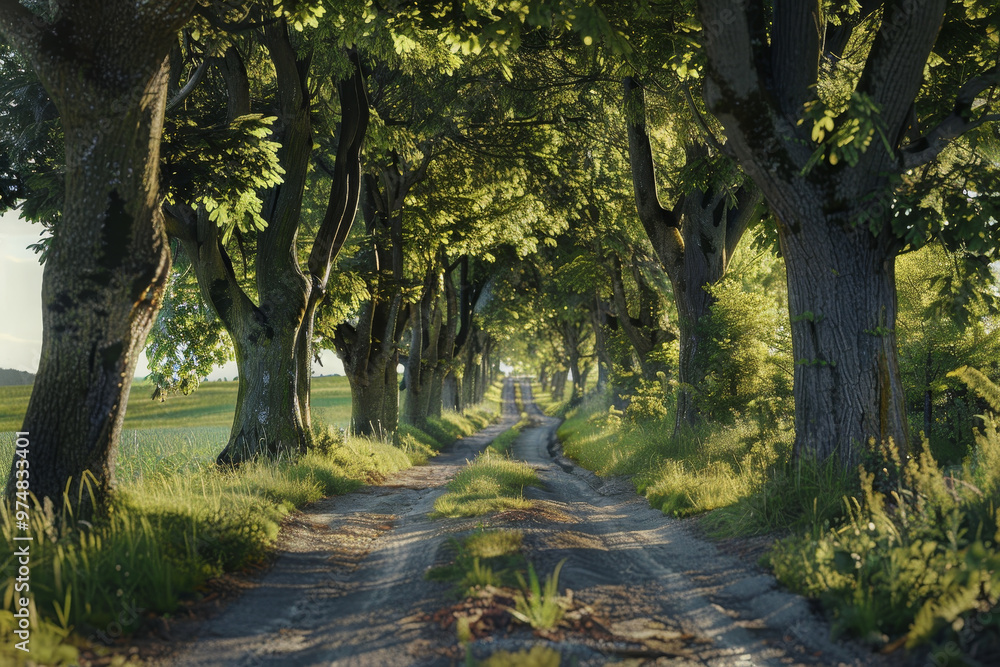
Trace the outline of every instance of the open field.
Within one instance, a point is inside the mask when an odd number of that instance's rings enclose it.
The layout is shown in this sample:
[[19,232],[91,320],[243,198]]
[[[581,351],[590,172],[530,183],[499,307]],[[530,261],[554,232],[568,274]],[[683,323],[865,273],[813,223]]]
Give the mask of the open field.
[[[152,386],[146,381],[134,383],[131,391],[119,450],[116,473],[121,480],[128,480],[154,469],[179,471],[187,469],[214,458],[224,448],[232,422],[239,382],[204,382],[196,392],[189,395],[172,395],[164,401],[151,400]],[[346,376],[327,376],[312,378],[312,414],[315,422],[345,428],[350,422],[351,403],[350,390]],[[10,464],[14,433],[21,425],[31,392],[31,386],[0,387],[0,479],[5,479]]]
[[[231,427],[238,386],[236,381],[203,383],[197,391],[189,395],[172,395],[164,401],[150,400],[153,389],[151,384],[145,381],[136,381],[131,388],[124,429],[141,429],[185,427]],[[340,376],[313,377],[312,385],[313,417],[331,425],[346,426],[350,418],[350,390],[346,377]],[[20,427],[31,392],[31,385],[0,387],[0,432],[14,431]]]

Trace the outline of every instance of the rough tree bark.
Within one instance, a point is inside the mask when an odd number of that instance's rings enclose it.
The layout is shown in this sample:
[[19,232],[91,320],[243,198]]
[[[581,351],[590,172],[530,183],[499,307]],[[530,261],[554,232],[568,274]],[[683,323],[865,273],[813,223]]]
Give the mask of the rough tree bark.
[[[63,491],[82,517],[102,506],[114,485],[114,459],[136,362],[158,309],[171,263],[158,199],[159,153],[169,73],[167,59],[173,37],[194,9],[192,0],[163,0],[138,4],[121,0],[83,0],[58,4],[52,22],[40,18],[14,0],[0,1],[0,35],[29,61],[60,113],[66,156],[65,205],[47,257],[42,285],[43,337],[39,366],[22,429],[29,441],[30,489],[39,499],[49,498],[61,506]],[[12,466],[7,489],[8,499],[16,496],[16,466]]]
[[893,440],[905,451],[908,438],[895,340],[896,301],[893,263],[903,243],[892,231],[892,177],[932,160],[950,140],[975,125],[970,113],[975,96],[998,78],[997,73],[973,79],[959,91],[954,111],[923,136],[910,139],[914,102],[920,89],[927,60],[942,22],[947,0],[896,0],[884,3],[882,19],[856,87],[880,109],[878,120],[890,145],[876,139],[853,166],[844,162],[809,165],[814,149],[808,124],[799,125],[804,103],[812,97],[821,58],[845,42],[843,28],[825,27],[819,0],[775,1],[770,39],[766,33],[765,8],[760,0],[737,7],[727,0],[699,0],[708,64],[705,101],[724,127],[736,159],[763,192],[778,220],[780,242],[786,265],[795,370],[795,455],[854,462],[868,439]]
[[[671,210],[662,206],[657,195],[655,169],[650,140],[645,128],[645,107],[642,88],[633,77],[625,78],[625,106],[636,115],[628,121],[629,151],[636,202],[640,220],[661,263],[670,280],[678,313],[679,345],[679,380],[675,432],[685,425],[692,425],[699,420],[693,394],[704,379],[706,371],[699,362],[700,324],[710,311],[714,299],[705,288],[723,278],[733,253],[749,225],[760,216],[759,205],[762,197],[753,186],[741,186],[735,193],[736,205],[730,208],[726,201],[729,194],[725,189],[705,192],[694,190],[678,198]],[[688,160],[699,159],[706,150],[700,146],[690,146],[688,152]]]
[[559,330],[565,352],[569,372],[572,376],[572,388],[570,402],[578,402],[584,394],[586,376],[583,367],[584,356],[579,347],[584,343],[588,321],[567,321],[560,324]]
[[410,304],[410,343],[407,364],[406,398],[403,418],[405,422],[419,428],[423,427],[431,413],[434,389],[433,387],[438,364],[439,341],[442,331],[442,318],[439,295],[439,274],[436,266],[430,269],[425,276],[420,298],[417,302]]
[[591,313],[591,324],[595,338],[595,352],[598,362],[598,378],[595,390],[600,393],[606,389],[609,382],[610,372],[613,366],[613,362],[607,349],[606,331],[610,328],[610,323],[616,318],[611,313],[611,305],[604,301],[598,293],[595,297],[595,306]]

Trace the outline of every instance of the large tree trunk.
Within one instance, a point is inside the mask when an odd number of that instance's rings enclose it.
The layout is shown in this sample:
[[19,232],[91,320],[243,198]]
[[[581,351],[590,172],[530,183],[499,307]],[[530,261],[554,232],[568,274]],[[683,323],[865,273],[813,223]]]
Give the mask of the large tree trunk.
[[[221,240],[221,232],[202,207],[196,212],[189,206],[172,206],[171,233],[182,241],[196,271],[202,294],[223,322],[235,345],[240,385],[235,416],[228,443],[216,460],[221,465],[237,465],[256,458],[302,453],[311,443],[309,403],[300,404],[300,398],[310,390],[308,377],[300,385],[300,372],[309,375],[311,358],[297,359],[298,351],[310,355],[311,327],[302,331],[312,289],[299,264],[297,254],[297,235],[304,189],[312,147],[309,96],[304,69],[298,61],[283,22],[265,28],[265,42],[277,76],[278,123],[275,130],[282,144],[277,156],[284,170],[284,183],[268,192],[264,208],[268,225],[257,237],[256,274],[257,304],[242,290]],[[245,76],[226,76],[231,89],[246,85]],[[230,98],[246,98],[237,90],[231,90]],[[237,113],[240,105],[235,105],[229,113]]]
[[402,211],[407,194],[414,185],[424,178],[432,154],[428,148],[421,165],[402,169],[398,155],[392,154],[392,163],[382,169],[378,180],[370,174],[363,176],[365,195],[362,206],[371,247],[366,250],[367,273],[371,276],[368,287],[372,300],[363,305],[356,324],[342,323],[335,328],[334,343],[353,387],[382,383],[385,387],[380,405],[380,419],[372,419],[374,403],[352,403],[352,430],[359,435],[395,436],[399,417],[399,390],[397,368],[399,360],[399,344],[408,319],[403,303],[403,248]]
[[[299,405],[299,335],[302,322],[296,314],[294,294],[298,293],[301,304],[305,298],[303,287],[293,284],[285,287],[293,307],[284,313],[259,307],[242,291],[220,240],[220,231],[203,207],[196,212],[187,207],[177,206],[170,208],[172,233],[180,238],[196,272],[203,297],[216,313],[230,334],[234,345],[239,375],[239,388],[233,424],[227,444],[216,460],[221,465],[237,465],[247,460],[303,452],[310,442],[309,433],[302,420],[303,407]],[[273,274],[265,279],[272,279],[281,275]]]
[[[171,262],[158,198],[159,154],[169,70],[166,61],[172,35],[190,13],[192,2],[162,2],[157,8],[126,7],[124,2],[79,2],[60,11],[56,25],[47,24],[15,2],[0,6],[0,30],[7,41],[29,60],[60,112],[66,155],[65,205],[46,260],[42,286],[43,328],[41,359],[22,429],[28,440],[32,493],[61,505],[64,490],[81,517],[103,505],[114,484],[114,460],[137,359],[156,315]],[[14,498],[16,467],[12,466],[7,489],[8,498]]]
[[[171,206],[171,233],[181,240],[195,270],[204,299],[215,310],[233,339],[239,370],[240,387],[230,440],[218,459],[219,465],[234,465],[263,456],[301,453],[311,444],[311,416],[310,403],[313,329],[316,310],[325,293],[331,265],[343,244],[356,213],[360,188],[360,152],[367,125],[368,111],[364,82],[356,54],[350,54],[355,67],[352,76],[338,83],[342,114],[341,128],[329,202],[308,260],[309,278],[304,275],[297,256],[297,238],[304,186],[312,149],[309,96],[303,63],[298,61],[283,23],[265,30],[266,43],[278,78],[278,100],[281,113],[277,130],[283,146],[278,155],[285,172],[284,183],[270,191],[265,209],[269,226],[258,235],[256,270],[258,306],[241,288],[225,249],[220,242],[220,231],[203,208],[196,212],[188,206]],[[249,85],[238,56],[234,51],[221,64],[229,90],[231,120],[248,112]]]
[[795,369],[795,451],[798,457],[839,458],[847,466],[857,461],[868,439],[893,439],[904,453],[908,443],[895,336],[896,302],[894,276],[894,259],[905,241],[893,234],[892,178],[929,161],[954,137],[971,128],[969,114],[974,97],[996,79],[983,77],[960,95],[955,114],[943,120],[948,136],[933,129],[927,138],[913,137],[908,145],[901,144],[913,128],[915,104],[947,4],[944,0],[901,0],[886,5],[855,90],[876,106],[882,141],[874,140],[852,165],[825,155],[836,147],[822,146],[824,158],[815,162],[811,123],[800,123],[804,103],[813,95],[824,50],[846,43],[844,39],[826,41],[819,0],[775,3],[770,39],[763,33],[761,17],[752,6],[735,8],[725,0],[698,0],[702,23],[710,26],[705,45],[708,63],[705,92],[706,103],[726,129],[727,143],[743,168],[761,189],[779,219],[779,233],[786,266]]
[[[856,462],[861,448],[873,437],[878,442],[892,440],[904,449],[908,440],[904,393],[897,360],[895,326],[897,309],[894,266],[896,241],[885,234],[875,238],[865,227],[846,230],[822,217],[807,221],[813,235],[789,232],[803,225],[785,223],[780,226],[781,249],[785,257],[795,370],[794,383],[796,427],[795,453],[826,459],[835,455],[846,462]],[[822,229],[822,243],[814,235]]]
[[239,371],[239,388],[235,415],[229,442],[216,461],[221,465],[232,465],[262,457],[276,458],[283,455],[304,453],[309,443],[308,432],[300,418],[301,412],[298,400],[297,381],[299,369],[294,355],[296,331],[278,328],[271,337],[259,327],[251,325],[250,331],[238,333],[234,340]]
[[478,331],[470,336],[465,348],[463,363],[463,376],[461,384],[462,394],[462,404],[467,407],[476,404],[475,398],[479,365],[477,359],[480,347]]
[[565,396],[565,389],[567,378],[567,371],[561,369],[553,373],[552,377],[551,394],[554,401],[562,401]]
[[390,438],[396,429],[396,414],[391,405],[394,396],[398,397],[398,389],[395,385],[396,368],[389,369],[388,360],[377,360],[368,366],[364,373],[348,373],[352,399],[351,432],[356,435],[365,437]]
[[441,404],[443,409],[457,412],[461,412],[465,409],[461,402],[462,392],[461,379],[457,374],[454,368],[450,368],[442,379]]
[[420,301],[410,306],[411,333],[410,348],[407,364],[407,392],[404,407],[404,421],[419,428],[425,425],[427,419],[435,410],[432,405],[436,398],[437,404],[436,414],[440,416],[440,387],[435,392],[435,382],[441,379],[438,369],[439,340],[442,326],[438,295],[438,272],[432,269],[425,278],[423,292]]
[[[724,276],[733,253],[751,221],[759,217],[760,194],[756,188],[740,187],[736,194],[736,205],[730,208],[727,203],[729,193],[721,187],[715,192],[695,189],[679,198],[673,209],[662,208],[657,197],[653,156],[644,120],[645,108],[641,86],[633,79],[625,79],[625,104],[636,106],[643,119],[628,124],[630,160],[637,207],[640,219],[665,272],[669,277],[678,314],[679,348],[678,389],[675,432],[700,421],[695,400],[697,389],[704,381],[706,370],[700,362],[699,348],[701,324],[710,312],[713,299],[705,287],[714,284]],[[707,151],[703,146],[693,145],[688,147],[687,158],[689,163],[704,157]]]
[[[701,324],[710,312],[713,299],[705,287],[716,283],[724,276],[735,249],[751,222],[760,217],[761,194],[755,187],[742,186],[735,193],[735,206],[728,206],[730,194],[724,186],[704,191],[693,189],[679,198],[672,210],[661,206],[656,191],[655,170],[651,144],[645,128],[645,107],[642,90],[637,81],[630,77],[624,81],[626,106],[634,105],[642,118],[628,124],[630,162],[639,217],[664,270],[669,277],[678,314],[679,342],[679,383],[675,427],[675,432],[700,420],[695,400],[696,389],[704,382],[706,370],[700,363],[699,349]],[[687,160],[690,164],[707,156],[707,149],[698,143],[688,146]]]
[[397,332],[401,326],[399,314],[402,298],[400,294],[395,294],[389,302],[379,300],[366,303],[362,308],[357,326],[353,327],[345,323],[338,326],[335,342],[352,390],[351,432],[357,436],[386,438],[393,436],[397,430],[399,413],[399,389],[397,369],[399,336]]

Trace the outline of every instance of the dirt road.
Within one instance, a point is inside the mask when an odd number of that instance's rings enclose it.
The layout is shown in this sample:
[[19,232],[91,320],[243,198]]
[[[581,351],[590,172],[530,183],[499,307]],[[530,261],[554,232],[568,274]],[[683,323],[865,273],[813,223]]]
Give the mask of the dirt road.
[[[811,612],[806,600],[778,589],[774,579],[755,566],[719,552],[713,544],[695,536],[685,525],[652,509],[625,482],[598,478],[561,457],[554,435],[558,422],[541,414],[531,401],[530,386],[522,384],[522,400],[535,425],[524,428],[511,453],[535,467],[546,488],[525,490],[535,507],[477,520],[431,519],[428,515],[445,484],[464,463],[517,420],[512,383],[506,383],[504,420],[479,434],[462,440],[429,464],[403,472],[384,485],[315,503],[281,535],[281,555],[259,584],[201,627],[170,661],[177,666],[242,665],[448,665],[463,661],[466,649],[479,659],[502,649],[515,651],[542,644],[562,653],[563,664],[598,665],[625,660],[630,664],[713,665],[806,665],[875,664],[874,658],[855,647],[829,642],[829,628]],[[447,585],[425,580],[426,570],[446,558],[445,540],[482,524],[521,529],[529,559],[540,572],[549,572],[565,557],[559,588],[571,588],[579,627],[557,633],[554,642],[523,629],[508,630],[472,641],[468,649],[458,646],[455,629],[439,622],[453,603]]]

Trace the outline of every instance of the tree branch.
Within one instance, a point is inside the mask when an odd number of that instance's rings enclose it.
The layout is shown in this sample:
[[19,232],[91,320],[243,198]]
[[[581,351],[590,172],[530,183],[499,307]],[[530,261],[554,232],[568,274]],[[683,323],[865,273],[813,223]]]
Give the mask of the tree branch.
[[810,149],[801,129],[782,114],[770,87],[772,79],[771,58],[764,28],[763,8],[758,0],[741,9],[730,0],[699,0],[698,6],[705,37],[704,43],[709,63],[704,92],[707,107],[722,124],[726,131],[727,141],[738,161],[757,183],[775,179],[775,174],[800,172],[811,156]]
[[821,23],[819,2],[815,0],[775,0],[770,54],[773,89],[779,108],[787,120],[795,123],[801,117],[804,104],[810,96],[810,87],[816,85],[820,52],[820,33]]
[[41,54],[44,34],[51,34],[51,26],[42,19],[27,9],[17,0],[0,0],[0,33],[5,41],[30,60],[34,61]]
[[749,226],[761,218],[761,205],[764,200],[759,189],[750,182],[740,187],[736,194],[737,204],[727,213],[726,235],[725,239],[726,253],[725,260],[727,264],[732,257],[739,242]]
[[[629,144],[629,154],[636,205],[640,221],[661,262],[673,265],[682,259],[684,247],[680,233],[680,217],[660,204],[656,190],[655,169],[649,137],[645,129],[645,105],[641,86],[633,77],[628,77],[623,81]],[[634,114],[634,119],[627,116]]]
[[985,113],[977,119],[971,118],[974,103],[979,93],[990,87],[1000,85],[1000,67],[994,66],[982,74],[970,80],[960,89],[951,113],[943,119],[925,135],[900,149],[899,154],[901,168],[905,171],[918,167],[932,160],[953,140],[965,133],[987,122],[1000,121],[1000,115]]
[[[903,136],[903,126],[907,119],[910,107],[919,92],[926,63],[941,25],[947,0],[896,0],[886,3],[883,18],[857,86],[857,91],[869,96],[879,109],[885,134],[892,140]],[[864,158],[871,160],[887,159],[894,160],[895,156],[887,155],[880,142],[875,142]]]
[[231,262],[221,243],[218,227],[201,206],[196,210],[185,204],[164,207],[168,233],[181,241],[190,258],[196,273],[200,290],[205,301],[209,304],[226,326],[227,330],[233,331],[247,323],[250,317],[260,312],[240,286]]
[[308,61],[299,62],[286,25],[283,21],[265,28],[264,41],[274,67],[277,83],[278,120],[275,131],[275,140],[281,144],[277,157],[285,171],[283,182],[270,190],[264,207],[267,226],[258,236],[257,268],[258,291],[261,302],[279,304],[282,308],[293,309],[295,304],[287,302],[288,290],[279,289],[272,295],[271,290],[279,288],[279,281],[266,281],[265,276],[274,276],[276,272],[306,282],[300,271],[295,250],[295,241],[301,219],[302,196],[307,178],[312,146],[309,92],[305,74],[308,70]]
[[361,175],[360,153],[366,134],[370,116],[367,94],[358,54],[355,50],[349,56],[355,67],[351,77],[338,83],[342,115],[340,133],[332,178],[330,197],[323,221],[317,233],[308,261],[308,267],[316,288],[325,289],[331,266],[347,238],[355,217],[360,199]]
[[696,124],[702,132],[708,143],[720,153],[734,159],[736,158],[731,149],[717,139],[695,103],[689,87],[684,87],[684,95]]
[[195,89],[202,79],[207,69],[210,60],[206,57],[196,69],[186,83],[177,93],[174,97],[169,100],[166,106],[166,113],[170,112],[179,106]]
[[242,56],[235,46],[230,45],[222,58],[218,60],[218,66],[226,83],[227,93],[227,120],[231,124],[235,119],[250,113],[250,101],[249,78]]

